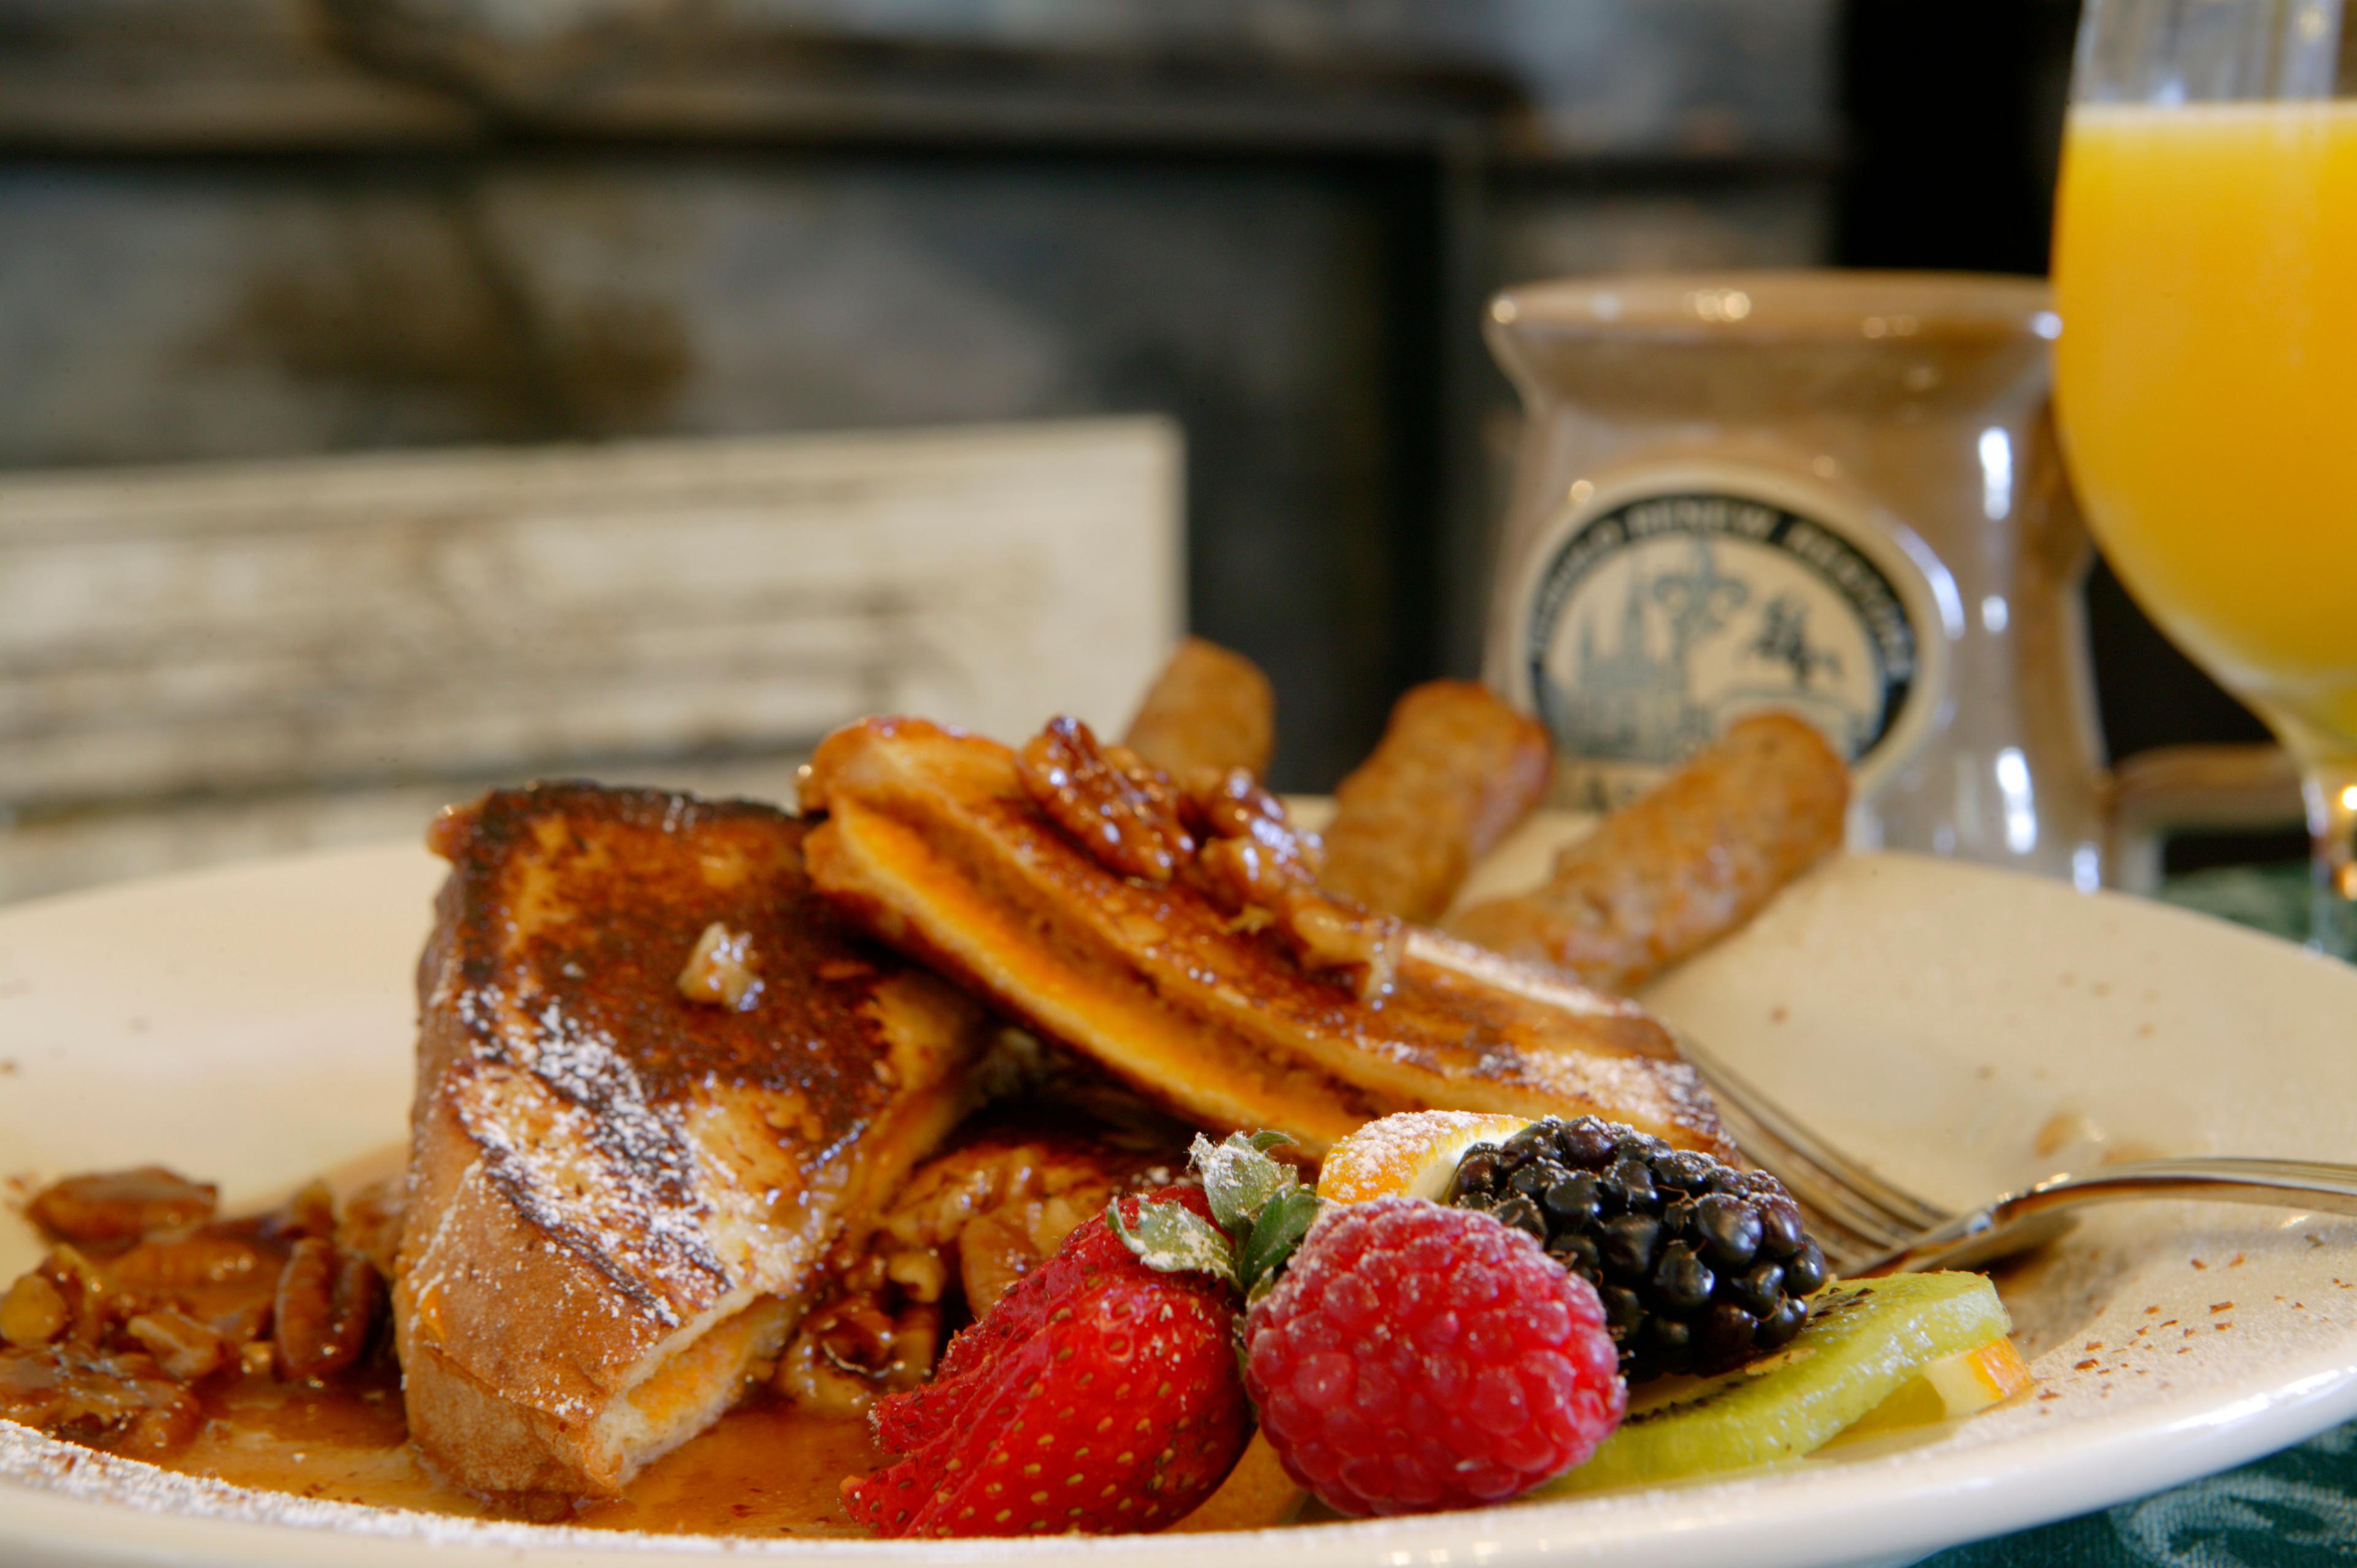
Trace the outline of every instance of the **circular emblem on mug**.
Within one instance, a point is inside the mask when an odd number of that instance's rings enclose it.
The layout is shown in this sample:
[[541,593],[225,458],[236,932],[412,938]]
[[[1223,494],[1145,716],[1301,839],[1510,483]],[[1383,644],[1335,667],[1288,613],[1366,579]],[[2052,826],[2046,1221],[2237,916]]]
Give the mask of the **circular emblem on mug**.
[[1900,553],[1878,539],[1865,546],[1824,518],[1759,495],[1682,489],[1631,497],[1567,518],[1530,564],[1515,682],[1554,734],[1571,804],[1598,809],[1620,803],[1749,713],[1782,709],[1813,722],[1863,773],[1893,751],[1910,750],[1926,682],[1923,579]]

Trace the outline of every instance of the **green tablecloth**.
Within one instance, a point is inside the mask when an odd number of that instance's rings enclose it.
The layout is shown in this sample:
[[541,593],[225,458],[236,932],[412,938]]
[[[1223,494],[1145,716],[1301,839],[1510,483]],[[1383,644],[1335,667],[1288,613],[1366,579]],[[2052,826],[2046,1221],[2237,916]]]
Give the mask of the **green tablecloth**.
[[[1955,1549],[1929,1559],[1930,1568],[1991,1568],[2032,1563],[2043,1568],[2296,1568],[2357,1562],[2357,1423],[2246,1466],[2131,1503],[2043,1528]],[[2168,900],[2289,938],[2305,930],[2308,894],[2305,867],[2209,871],[2177,880],[2162,895]]]

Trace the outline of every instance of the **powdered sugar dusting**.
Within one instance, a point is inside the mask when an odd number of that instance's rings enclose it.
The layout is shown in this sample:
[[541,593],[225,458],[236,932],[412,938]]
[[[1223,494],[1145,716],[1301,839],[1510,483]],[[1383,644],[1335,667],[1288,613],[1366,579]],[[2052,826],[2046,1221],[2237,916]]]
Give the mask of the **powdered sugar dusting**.
[[695,1152],[678,1108],[651,1102],[637,1072],[610,1036],[571,1016],[553,999],[533,1013],[478,989],[460,998],[460,1014],[479,1029],[480,1070],[458,1075],[452,1085],[457,1111],[483,1155],[491,1179],[536,1225],[573,1246],[667,1327],[684,1322],[676,1300],[698,1301],[729,1286],[729,1271],[705,1236],[710,1207],[699,1191]]

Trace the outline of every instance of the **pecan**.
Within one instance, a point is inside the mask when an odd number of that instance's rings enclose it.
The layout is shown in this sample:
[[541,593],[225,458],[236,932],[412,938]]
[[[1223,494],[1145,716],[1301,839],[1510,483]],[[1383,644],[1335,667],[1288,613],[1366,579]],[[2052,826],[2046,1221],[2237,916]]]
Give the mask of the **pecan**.
[[885,1277],[899,1286],[911,1300],[924,1305],[941,1302],[947,1286],[948,1269],[939,1251],[931,1247],[893,1251],[885,1261]]
[[214,1328],[175,1308],[164,1307],[131,1317],[124,1326],[124,1333],[149,1353],[166,1374],[183,1383],[194,1382],[219,1369],[230,1354],[230,1342]]
[[54,1239],[83,1243],[132,1241],[151,1231],[182,1229],[201,1223],[212,1216],[219,1193],[213,1185],[190,1182],[163,1166],[150,1165],[123,1171],[79,1175],[63,1179],[37,1195],[27,1206],[27,1216]]
[[109,1324],[110,1288],[95,1266],[74,1247],[60,1242],[43,1259],[35,1271],[57,1290],[69,1315],[68,1333],[77,1344],[92,1348],[103,1339]]
[[243,1350],[258,1348],[263,1354],[264,1369],[267,1369],[273,1348],[270,1342],[274,1304],[271,1298],[264,1297],[244,1302],[214,1316],[211,1326],[231,1345]]
[[896,1314],[886,1311],[870,1296],[844,1297],[811,1315],[781,1358],[775,1375],[775,1387],[806,1409],[839,1414],[856,1414],[867,1409],[878,1394],[919,1386],[931,1374],[940,1348],[942,1315],[937,1305],[913,1305]]
[[115,1281],[128,1288],[167,1291],[232,1283],[253,1273],[267,1262],[264,1250],[253,1242],[234,1235],[200,1231],[193,1235],[145,1240],[115,1259],[110,1268]]
[[750,932],[731,931],[723,922],[713,921],[705,929],[675,983],[682,996],[691,1002],[722,1006],[734,1011],[748,1010],[757,1004],[762,983],[749,965]]
[[289,1197],[278,1208],[262,1219],[260,1230],[268,1240],[283,1241],[308,1238],[327,1239],[333,1235],[336,1222],[332,1190],[323,1178],[315,1177]]
[[365,1257],[388,1279],[392,1278],[400,1240],[405,1197],[405,1181],[401,1176],[391,1176],[360,1187],[346,1203],[334,1240],[340,1250]]
[[956,1249],[962,1287],[969,1307],[979,1319],[1020,1279],[1037,1268],[1042,1259],[1033,1249],[1020,1212],[1000,1208],[977,1216],[960,1231]]
[[297,1241],[280,1274],[274,1308],[278,1372],[284,1380],[323,1380],[355,1363],[366,1348],[385,1298],[382,1278],[365,1259],[339,1251],[328,1240],[309,1236]]
[[1179,819],[1179,796],[1167,776],[1120,746],[1103,747],[1085,723],[1060,715],[1023,746],[1017,758],[1017,772],[1025,790],[1045,813],[1109,871],[1153,883],[1168,883],[1194,853],[1196,843]]
[[0,1299],[0,1338],[16,1347],[42,1346],[62,1335],[70,1324],[72,1316],[64,1294],[47,1277],[36,1272],[21,1275]]
[[193,1437],[203,1418],[197,1400],[186,1388],[164,1376],[153,1359],[139,1353],[102,1354],[67,1342],[37,1348],[0,1351],[0,1415],[59,1437],[151,1459],[168,1455]]
[[1339,902],[1313,893],[1291,899],[1276,924],[1306,972],[1335,975],[1362,1001],[1372,1001],[1390,993],[1405,933],[1396,918]]
[[1201,834],[1230,838],[1245,836],[1254,819],[1286,822],[1284,804],[1247,770],[1239,767],[1222,770],[1200,767],[1187,773],[1181,786],[1182,817],[1188,825]]
[[1217,906],[1232,915],[1254,908],[1280,917],[1293,900],[1314,890],[1314,875],[1302,858],[1289,832],[1280,824],[1263,823],[1249,836],[1217,839],[1204,848],[1197,863],[1203,889]]
[[1315,835],[1291,827],[1281,803],[1241,768],[1222,775],[1203,771],[1190,777],[1186,793],[1189,814],[1211,837],[1198,858],[1193,876],[1208,897],[1234,918],[1232,928],[1245,931],[1274,930],[1307,972],[1337,978],[1363,1001],[1389,993],[1404,934],[1397,919],[1327,897],[1315,886],[1323,847]]

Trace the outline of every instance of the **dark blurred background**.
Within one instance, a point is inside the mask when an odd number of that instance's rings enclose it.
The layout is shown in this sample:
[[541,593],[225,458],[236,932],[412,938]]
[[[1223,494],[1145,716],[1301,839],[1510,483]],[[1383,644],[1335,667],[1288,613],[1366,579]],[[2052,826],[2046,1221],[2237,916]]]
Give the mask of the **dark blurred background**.
[[[888,426],[1159,410],[1185,426],[1193,627],[1256,657],[1275,677],[1285,712],[1279,782],[1324,788],[1367,748],[1401,686],[1476,665],[1491,524],[1515,413],[1476,332],[1481,300],[1501,284],[1577,271],[1834,264],[2041,272],[2075,5],[2063,0],[0,0],[0,467],[21,469],[450,445]],[[2164,644],[2100,571],[2089,589],[2104,720],[2115,757],[2170,741],[2256,737],[2258,726]]]

